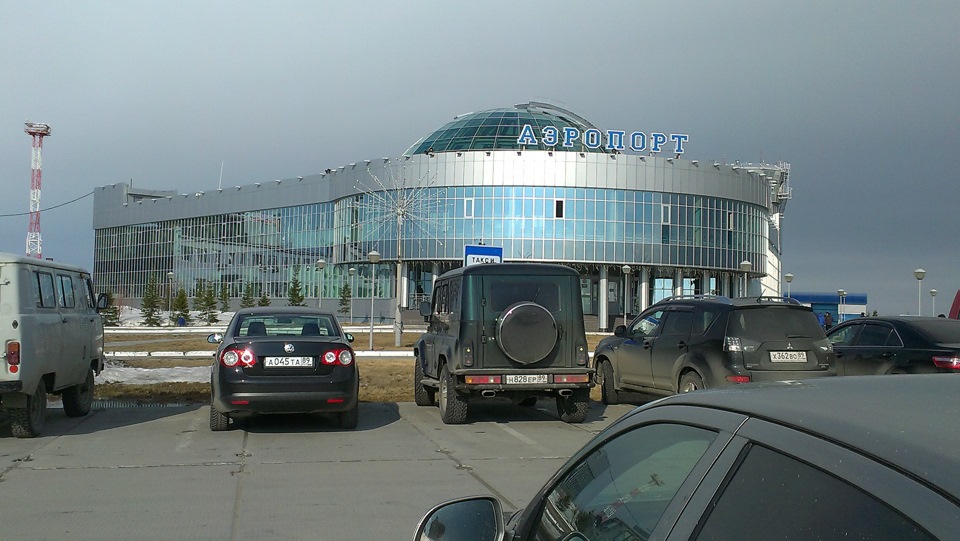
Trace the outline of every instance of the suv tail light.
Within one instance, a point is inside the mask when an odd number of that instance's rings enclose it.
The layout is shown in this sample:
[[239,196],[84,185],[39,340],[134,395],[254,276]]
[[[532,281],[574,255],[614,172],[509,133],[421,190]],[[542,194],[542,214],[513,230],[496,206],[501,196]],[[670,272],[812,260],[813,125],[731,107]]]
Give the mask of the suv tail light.
[[463,350],[463,362],[464,366],[469,367],[474,366],[474,350],[472,340],[465,343]]
[[6,361],[10,368],[10,372],[15,373],[19,370],[18,366],[20,363],[20,344],[16,341],[7,342],[5,353]]
[[579,342],[576,347],[576,361],[579,366],[586,366],[588,362],[589,357],[586,348],[585,344]]
[[322,364],[331,365],[337,364],[343,366],[350,366],[354,361],[354,354],[352,350],[347,348],[342,349],[337,349],[325,352],[321,358]]
[[942,368],[956,370],[960,370],[960,355],[955,355],[953,356],[934,356],[933,359],[934,364],[939,368]]
[[220,356],[220,363],[227,367],[234,367],[241,364],[244,367],[253,367],[256,363],[256,357],[249,349],[240,349],[231,347],[224,350]]
[[743,352],[741,338],[727,336],[725,340],[724,350],[731,352]]

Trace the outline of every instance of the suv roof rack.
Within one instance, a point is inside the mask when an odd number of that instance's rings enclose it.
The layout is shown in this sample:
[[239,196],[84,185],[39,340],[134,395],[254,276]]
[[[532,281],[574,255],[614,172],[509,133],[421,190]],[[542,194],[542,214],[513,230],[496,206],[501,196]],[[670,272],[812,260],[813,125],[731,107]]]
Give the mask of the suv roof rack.
[[739,304],[747,304],[749,301],[757,304],[772,303],[771,304],[777,303],[799,305],[803,305],[800,301],[791,297],[767,296],[760,296],[756,297],[741,297],[736,300],[744,301]]
[[667,297],[658,301],[653,304],[657,304],[669,301],[686,300],[712,300],[729,304],[732,304],[732,299],[728,297],[714,294],[686,294],[682,295],[676,295]]

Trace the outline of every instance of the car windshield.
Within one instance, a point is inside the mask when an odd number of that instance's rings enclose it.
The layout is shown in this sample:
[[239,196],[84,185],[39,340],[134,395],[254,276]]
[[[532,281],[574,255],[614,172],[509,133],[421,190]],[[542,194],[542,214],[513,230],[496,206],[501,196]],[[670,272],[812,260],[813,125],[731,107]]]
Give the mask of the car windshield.
[[912,322],[912,326],[925,336],[935,343],[950,344],[960,344],[960,321],[942,318],[929,320]]
[[335,336],[339,335],[339,329],[333,317],[326,315],[318,315],[252,314],[241,317],[234,330],[234,336],[244,337],[249,336]]
[[730,318],[727,331],[730,336],[737,337],[749,337],[753,339],[764,340],[768,339],[803,338],[819,339],[825,336],[824,331],[820,326],[816,317],[811,311],[777,306],[765,306],[754,308],[744,308],[733,311]]

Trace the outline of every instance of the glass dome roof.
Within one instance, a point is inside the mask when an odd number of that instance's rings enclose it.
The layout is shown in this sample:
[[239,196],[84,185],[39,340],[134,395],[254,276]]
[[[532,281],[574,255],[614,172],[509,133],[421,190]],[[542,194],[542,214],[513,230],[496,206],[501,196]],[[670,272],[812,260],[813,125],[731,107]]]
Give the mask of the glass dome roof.
[[[550,148],[544,145],[542,139],[542,127],[553,126],[562,132],[564,127],[574,127],[582,132],[595,127],[584,119],[569,111],[545,103],[531,102],[510,108],[501,108],[460,115],[450,122],[426,136],[409,148],[403,155],[412,155],[433,152],[516,149],[604,153],[603,145],[592,149],[583,144],[582,138],[576,141],[572,147],[564,147],[560,144]],[[522,127],[527,124],[531,125],[534,134],[538,141],[537,145],[518,145],[517,141]]]

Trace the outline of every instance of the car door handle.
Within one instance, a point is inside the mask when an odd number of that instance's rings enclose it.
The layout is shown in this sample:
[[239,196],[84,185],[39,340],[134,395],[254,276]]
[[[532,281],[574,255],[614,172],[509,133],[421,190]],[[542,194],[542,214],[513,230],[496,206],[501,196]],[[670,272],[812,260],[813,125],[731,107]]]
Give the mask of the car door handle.
[[652,346],[652,341],[648,340],[645,340],[643,343],[643,348],[646,349],[650,349]]
[[686,348],[687,346],[685,342],[684,341],[680,341],[678,344],[678,348],[681,349],[681,350]]
[[881,357],[885,358],[889,358],[897,356],[896,355],[896,354],[892,352],[885,352],[881,354]]

